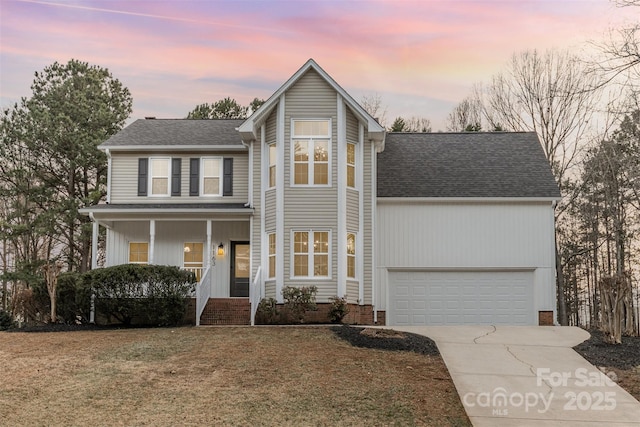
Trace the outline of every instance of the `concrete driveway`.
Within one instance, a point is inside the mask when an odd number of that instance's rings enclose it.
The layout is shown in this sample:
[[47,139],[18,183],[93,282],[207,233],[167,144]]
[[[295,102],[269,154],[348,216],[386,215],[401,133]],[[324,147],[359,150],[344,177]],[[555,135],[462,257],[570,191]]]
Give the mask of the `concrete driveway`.
[[472,424],[479,427],[490,426],[640,426],[640,403],[624,390],[609,379],[571,348],[589,338],[589,333],[579,328],[571,327],[464,326],[392,327],[392,329],[428,336],[436,342]]

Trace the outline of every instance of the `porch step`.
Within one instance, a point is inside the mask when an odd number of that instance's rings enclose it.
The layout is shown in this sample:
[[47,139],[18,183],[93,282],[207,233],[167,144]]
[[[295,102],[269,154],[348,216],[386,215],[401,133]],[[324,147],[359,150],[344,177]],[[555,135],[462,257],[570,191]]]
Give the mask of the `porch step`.
[[201,316],[200,321],[200,325],[250,325],[250,302],[248,298],[210,298]]

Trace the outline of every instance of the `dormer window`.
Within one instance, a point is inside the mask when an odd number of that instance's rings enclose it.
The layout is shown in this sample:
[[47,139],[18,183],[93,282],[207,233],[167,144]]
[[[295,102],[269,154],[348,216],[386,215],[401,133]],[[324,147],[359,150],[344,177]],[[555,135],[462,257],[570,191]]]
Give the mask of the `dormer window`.
[[331,154],[330,151],[330,143],[331,125],[330,120],[293,120],[292,125],[293,179],[293,185],[308,186],[325,186],[330,185],[329,179]]

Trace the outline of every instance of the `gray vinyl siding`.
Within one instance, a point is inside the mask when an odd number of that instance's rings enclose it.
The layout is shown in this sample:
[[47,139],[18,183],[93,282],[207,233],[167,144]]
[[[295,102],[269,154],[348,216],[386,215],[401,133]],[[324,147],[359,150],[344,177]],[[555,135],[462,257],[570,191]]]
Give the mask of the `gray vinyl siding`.
[[356,281],[347,280],[346,296],[347,300],[348,303],[352,303],[354,304],[358,303],[359,295],[359,283]]
[[358,139],[359,133],[359,124],[356,118],[349,108],[346,108],[346,132],[347,142],[353,143],[357,143],[359,138]]
[[270,298],[277,299],[276,292],[276,286],[275,281],[269,281],[265,283],[265,296],[266,298]]
[[[364,220],[363,229],[363,252],[364,262],[363,267],[364,304],[372,304],[372,272],[374,267],[372,258],[373,250],[372,207],[372,196],[374,193],[375,182],[372,182],[372,153],[375,151],[373,145],[369,143],[366,133],[364,138],[365,144],[362,165],[364,169],[363,198],[363,222]],[[375,299],[379,300],[379,296]]]
[[265,197],[265,210],[266,214],[265,219],[265,228],[267,232],[275,230],[276,224],[276,193],[275,188],[266,192]]
[[347,202],[346,206],[347,230],[357,232],[359,229],[359,192],[349,188],[347,188]]
[[[188,203],[208,201],[222,201],[226,203],[246,203],[248,199],[248,155],[244,153],[142,153],[112,153],[111,185],[111,204],[128,203]],[[189,196],[189,158],[220,157],[233,158],[233,196],[217,197],[207,197]],[[152,157],[181,158],[181,196],[151,197],[137,195],[138,158],[154,158]]]
[[257,140],[253,142],[253,148],[252,152],[253,156],[253,196],[252,202],[254,209],[253,220],[251,234],[251,252],[252,264],[251,281],[255,278],[258,268],[261,267],[261,271],[264,277],[266,266],[262,266],[261,252],[262,252],[261,242],[262,238],[261,221],[262,215],[264,215],[263,208],[261,204],[261,172],[262,157],[261,136],[260,131],[258,131]]
[[[261,131],[259,131],[257,140],[254,144],[254,205],[255,209],[254,222],[253,246],[254,266],[261,265],[262,261],[261,251],[262,249],[261,241],[264,237],[263,233],[275,232],[276,224],[276,192],[275,188],[267,190],[265,194],[265,206],[260,206],[261,197],[262,171],[262,155],[267,156],[269,155],[268,151],[262,153],[261,140]],[[276,106],[265,122],[265,143],[270,144],[275,143],[277,138],[277,113],[280,106]],[[265,288],[266,296],[275,298],[275,282],[271,281],[265,284]],[[261,219],[260,215],[264,215],[265,221],[265,230],[260,230]],[[262,265],[262,269],[263,277],[266,277],[268,265]],[[265,163],[268,164],[268,159],[265,157]],[[266,179],[268,179],[268,170],[266,174]],[[277,168],[283,165],[276,165]],[[265,184],[265,189],[268,182],[268,180]]]
[[[285,204],[284,211],[285,219],[284,242],[284,286],[313,284],[318,287],[317,302],[327,302],[329,297],[337,295],[337,167],[337,93],[312,69],[299,79],[297,83],[287,91],[285,101],[285,177],[284,196]],[[331,119],[331,187],[291,187],[291,119]],[[291,230],[331,231],[330,265],[331,278],[325,281],[313,280],[306,281],[291,278],[292,255],[291,240]]]

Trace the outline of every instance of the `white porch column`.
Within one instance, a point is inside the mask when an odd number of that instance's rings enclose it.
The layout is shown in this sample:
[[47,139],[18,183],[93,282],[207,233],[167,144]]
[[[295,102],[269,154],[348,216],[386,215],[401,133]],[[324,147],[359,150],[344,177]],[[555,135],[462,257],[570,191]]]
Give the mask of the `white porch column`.
[[154,257],[155,235],[155,220],[150,220],[149,233],[150,233],[149,240],[149,250],[148,263],[150,264],[154,264]]
[[[92,224],[92,252],[91,269],[97,269],[98,265],[97,258],[97,253],[99,229],[99,224],[94,220]],[[90,310],[90,323],[95,323],[95,296],[92,291],[91,297]]]
[[207,258],[206,267],[211,267],[212,253],[212,222],[211,220],[207,220],[206,226],[207,244],[206,254]]

